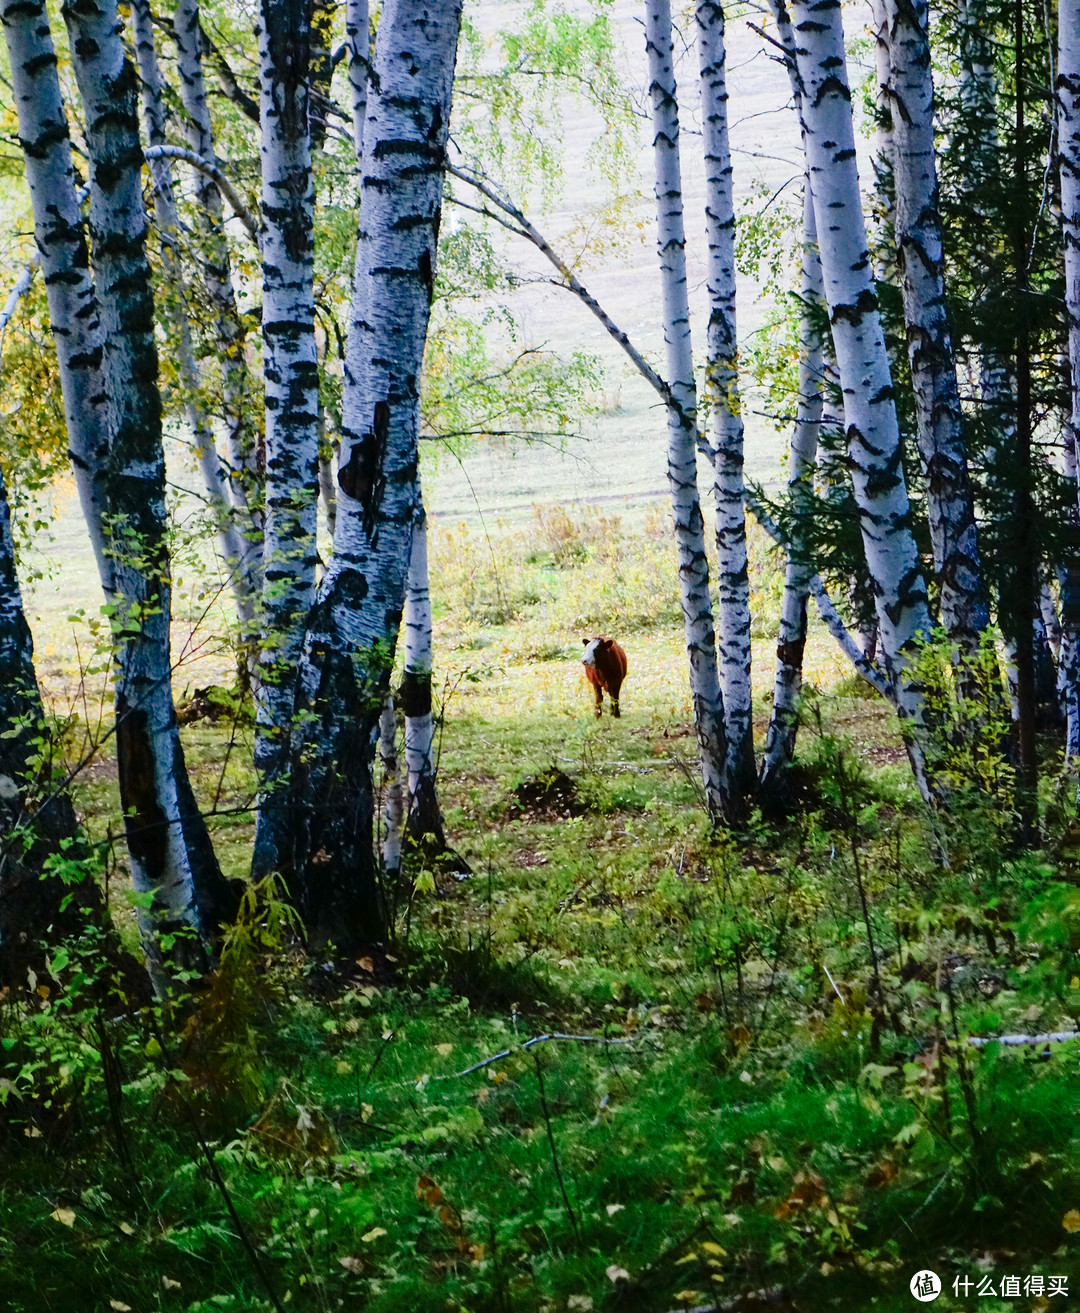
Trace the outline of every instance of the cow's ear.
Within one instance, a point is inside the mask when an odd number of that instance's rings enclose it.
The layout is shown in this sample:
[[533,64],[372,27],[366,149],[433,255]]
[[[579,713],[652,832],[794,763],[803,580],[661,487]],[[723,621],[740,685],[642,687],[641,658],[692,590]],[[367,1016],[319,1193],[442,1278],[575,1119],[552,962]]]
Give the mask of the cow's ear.
[[583,646],[587,647],[589,643],[590,640],[586,638],[583,638],[582,641]]

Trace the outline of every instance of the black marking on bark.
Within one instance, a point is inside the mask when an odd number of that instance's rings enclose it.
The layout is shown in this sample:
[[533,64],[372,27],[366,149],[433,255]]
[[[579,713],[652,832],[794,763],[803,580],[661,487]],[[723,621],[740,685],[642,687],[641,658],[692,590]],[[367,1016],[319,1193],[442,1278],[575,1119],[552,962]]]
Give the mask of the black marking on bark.
[[397,693],[397,705],[406,717],[414,719],[427,715],[432,711],[432,678],[430,672],[419,672],[406,670]]
[[354,444],[347,464],[339,470],[338,483],[343,492],[363,507],[363,525],[365,534],[370,540],[373,530],[377,511],[381,503],[385,482],[383,467],[387,444],[391,410],[388,400],[379,400],[374,407],[372,432],[366,433]]
[[149,736],[146,710],[129,704],[123,693],[118,693],[116,701],[116,738],[119,787],[122,805],[127,818],[126,825],[127,842],[133,858],[145,873],[152,886],[159,884],[165,871],[168,835],[166,817],[158,799],[153,748]]

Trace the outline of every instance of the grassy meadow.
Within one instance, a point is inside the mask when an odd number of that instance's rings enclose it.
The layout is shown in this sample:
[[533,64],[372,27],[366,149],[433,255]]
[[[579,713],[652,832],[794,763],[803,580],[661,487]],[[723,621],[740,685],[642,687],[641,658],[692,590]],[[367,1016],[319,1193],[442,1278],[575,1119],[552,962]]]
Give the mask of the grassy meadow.
[[[942,1309],[1054,1309],[1058,1299],[1002,1296],[1005,1276],[1060,1275],[1080,1290],[1076,1043],[972,1047],[967,1036],[1074,1029],[1079,1012],[1080,867],[1060,843],[1040,853],[1011,853],[1008,815],[972,796],[948,818],[948,864],[915,798],[894,721],[862,691],[816,622],[807,653],[808,719],[801,738],[799,807],[731,833],[709,834],[698,798],[672,549],[662,504],[545,505],[509,520],[439,518],[432,526],[441,792],[450,840],[472,869],[465,879],[414,863],[396,891],[396,939],[348,962],[304,958],[272,889],[254,890],[210,983],[178,1008],[143,1006],[94,935],[57,953],[32,1016],[1,1000],[6,1065],[0,1081],[0,1309],[14,1313],[361,1309],[387,1313],[660,1313],[681,1309],[909,1309],[912,1273],[930,1267],[943,1277]],[[73,586],[56,576],[34,592],[41,675],[73,761],[102,746],[76,782],[121,936],[135,946],[107,729],[107,673]],[[231,714],[183,730],[196,787],[229,873],[243,876],[251,832],[250,720]],[[231,679],[228,615],[195,523],[177,541],[177,693]],[[775,553],[758,533],[751,540],[758,731],[767,725],[780,573]],[[581,639],[603,631],[621,639],[630,659],[621,720],[594,718],[580,663]],[[75,628],[85,671],[79,685],[56,659]]]

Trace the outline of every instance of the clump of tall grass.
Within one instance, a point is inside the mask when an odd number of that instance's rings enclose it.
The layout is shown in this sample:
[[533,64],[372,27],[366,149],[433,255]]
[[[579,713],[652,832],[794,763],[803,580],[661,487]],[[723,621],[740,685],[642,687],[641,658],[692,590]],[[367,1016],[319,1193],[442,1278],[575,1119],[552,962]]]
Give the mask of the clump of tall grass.
[[[556,655],[576,644],[580,635],[605,631],[621,634],[681,626],[677,555],[666,508],[657,503],[616,516],[593,506],[534,505],[532,519],[521,524],[502,520],[480,529],[464,522],[435,524],[431,536],[432,592],[444,637],[475,645],[477,630],[513,626],[507,638],[508,654],[531,660],[538,654]],[[756,525],[749,525],[748,544],[753,632],[763,639],[776,633],[782,584],[782,564],[768,539]],[[714,558],[710,563],[712,579],[718,577]]]

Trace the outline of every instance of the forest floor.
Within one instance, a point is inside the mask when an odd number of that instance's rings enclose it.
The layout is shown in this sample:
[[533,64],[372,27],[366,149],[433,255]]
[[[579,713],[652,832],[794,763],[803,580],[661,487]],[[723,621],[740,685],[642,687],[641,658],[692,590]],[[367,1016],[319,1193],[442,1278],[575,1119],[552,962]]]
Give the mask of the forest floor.
[[[169,1011],[140,1001],[95,936],[57,950],[33,1008],[9,997],[0,1006],[0,1309],[12,1313],[364,1309],[379,1313],[662,1313],[682,1309],[910,1309],[916,1271],[938,1273],[941,1309],[1054,1309],[1080,1293],[1080,1165],[1076,1135],[1078,1042],[972,1046],[968,1037],[1075,1030],[1079,1016],[1080,866],[1050,784],[1044,849],[1014,851],[1007,793],[963,793],[936,829],[915,800],[896,726],[813,630],[798,800],[786,817],[752,817],[738,833],[709,834],[699,803],[671,555],[661,512],[645,510],[632,524],[604,510],[546,508],[487,537],[465,524],[436,524],[432,544],[441,712],[440,785],[451,841],[472,867],[466,879],[415,864],[398,890],[394,941],[347,959],[298,953],[272,893],[258,892],[210,981]],[[229,714],[184,728],[190,763],[225,866],[242,875],[250,847],[250,724]],[[101,850],[117,924],[134,946],[132,901],[124,893],[119,811],[108,745],[80,779],[78,803]],[[594,719],[580,670],[581,639],[603,631],[621,639],[630,656],[622,719]],[[757,536],[751,553],[760,731],[766,722],[779,572]],[[74,757],[103,729],[95,711],[105,676],[88,637],[83,688],[52,683]],[[188,652],[201,654],[177,690],[228,679],[227,645],[191,626],[201,607],[194,591],[180,609]]]

